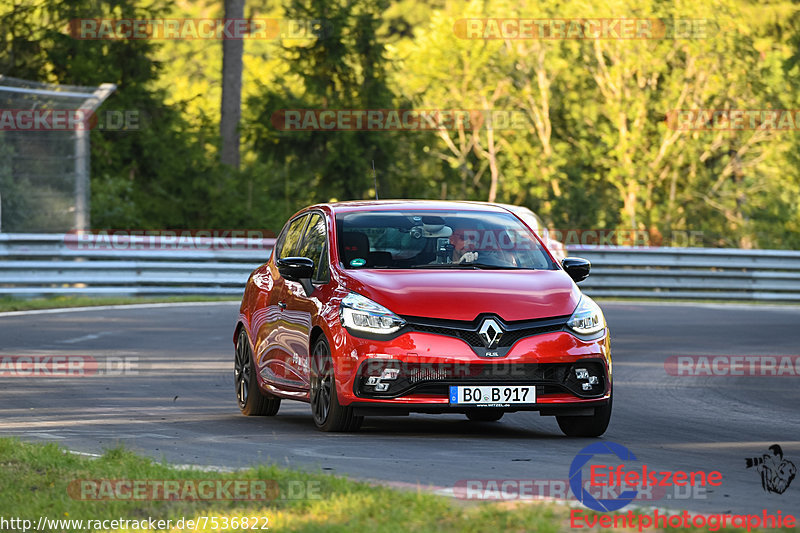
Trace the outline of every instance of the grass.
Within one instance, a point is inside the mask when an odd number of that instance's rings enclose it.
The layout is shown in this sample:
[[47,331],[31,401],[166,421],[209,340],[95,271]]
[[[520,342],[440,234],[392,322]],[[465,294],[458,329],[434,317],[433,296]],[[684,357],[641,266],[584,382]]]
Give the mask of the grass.
[[202,296],[188,295],[186,296],[139,297],[100,297],[78,296],[59,296],[47,298],[29,299],[22,299],[10,297],[0,297],[0,312],[61,308],[135,304],[156,303],[192,302],[239,301],[239,298],[220,296]]
[[[310,474],[267,465],[231,473],[222,473],[176,468],[144,458],[121,448],[109,449],[102,457],[94,459],[69,453],[54,444],[31,444],[4,437],[0,441],[0,507],[4,518],[17,517],[30,520],[37,525],[40,515],[51,519],[76,520],[147,519],[172,520],[172,531],[241,531],[245,528],[213,528],[210,522],[201,527],[177,529],[174,525],[182,518],[186,520],[215,516],[220,526],[226,518],[267,517],[270,530],[295,532],[316,531],[366,532],[381,531],[447,532],[518,531],[556,532],[570,530],[568,506],[549,503],[476,503],[449,499],[423,491],[397,490],[322,474]],[[80,498],[79,480],[122,480],[274,480],[278,489],[270,498],[257,501],[155,501],[151,499],[92,501]],[[128,530],[107,526],[87,528],[85,521],[83,527],[51,526],[46,531],[92,531],[100,529],[111,531],[154,531],[137,527]],[[292,492],[302,495],[301,499],[285,497]],[[266,523],[261,519],[258,530]]]
[[[120,518],[138,520],[149,517],[172,520],[174,525],[180,518],[192,519],[202,516],[214,516],[218,519],[249,516],[267,517],[272,531],[412,531],[429,532],[443,531],[527,531],[558,532],[567,511],[555,507],[529,506],[525,509],[509,510],[496,506],[462,505],[449,499],[420,491],[400,491],[322,474],[309,474],[271,466],[264,466],[232,473],[220,473],[173,468],[136,455],[121,448],[109,450],[99,460],[71,454],[53,444],[32,444],[6,438],[0,440],[0,508],[4,517],[15,516],[37,521],[41,515],[53,519],[92,520]],[[84,501],[74,481],[87,479],[200,480],[275,480],[282,496],[293,490],[311,497],[296,499],[280,498],[264,501],[163,501],[141,500]],[[197,531],[213,531],[208,526]]]

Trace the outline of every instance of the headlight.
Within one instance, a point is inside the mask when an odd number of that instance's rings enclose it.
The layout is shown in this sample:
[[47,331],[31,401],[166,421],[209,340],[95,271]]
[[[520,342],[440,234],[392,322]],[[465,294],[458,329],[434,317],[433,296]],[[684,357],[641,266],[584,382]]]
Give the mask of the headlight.
[[369,299],[351,291],[341,302],[340,314],[341,322],[346,328],[375,334],[390,334],[395,332],[405,325],[405,321],[384,307]]
[[568,327],[575,332],[582,335],[590,335],[602,331],[605,327],[605,320],[601,309],[592,299],[585,295],[583,295],[578,305],[567,323]]

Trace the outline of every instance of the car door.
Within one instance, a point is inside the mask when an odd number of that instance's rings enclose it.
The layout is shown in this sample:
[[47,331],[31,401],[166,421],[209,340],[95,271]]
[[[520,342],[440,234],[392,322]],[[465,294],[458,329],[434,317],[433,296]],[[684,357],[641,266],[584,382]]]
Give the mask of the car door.
[[256,336],[254,344],[259,373],[268,384],[284,391],[297,389],[298,384],[296,379],[292,379],[293,373],[286,370],[287,360],[290,360],[297,343],[302,341],[302,333],[298,331],[298,326],[292,322],[292,315],[287,315],[285,307],[286,295],[290,288],[277,269],[277,259],[296,256],[299,252],[308,219],[308,214],[303,214],[288,222],[279,236],[273,256],[265,271],[258,274],[254,281],[262,292],[260,299],[266,304],[257,311],[258,317],[254,316],[252,320]]
[[314,261],[314,273],[312,279],[314,290],[309,296],[299,282],[286,282],[287,287],[284,313],[294,326],[292,338],[291,356],[286,359],[287,376],[306,387],[309,385],[310,335],[315,317],[319,314],[324,296],[324,287],[328,283],[330,275],[328,253],[328,244],[325,215],[316,211],[310,215],[301,246],[297,255],[301,257],[306,257]]

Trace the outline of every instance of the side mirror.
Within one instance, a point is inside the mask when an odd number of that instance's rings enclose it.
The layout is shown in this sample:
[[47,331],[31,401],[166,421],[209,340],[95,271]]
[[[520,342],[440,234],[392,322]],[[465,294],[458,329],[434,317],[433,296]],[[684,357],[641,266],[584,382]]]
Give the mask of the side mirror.
[[280,275],[287,280],[301,283],[307,295],[312,293],[314,288],[311,282],[314,270],[314,261],[305,257],[287,257],[282,259],[278,259],[276,262]]
[[577,283],[583,281],[589,276],[591,265],[590,261],[582,258],[574,257],[567,257],[562,260],[562,265],[567,274]]

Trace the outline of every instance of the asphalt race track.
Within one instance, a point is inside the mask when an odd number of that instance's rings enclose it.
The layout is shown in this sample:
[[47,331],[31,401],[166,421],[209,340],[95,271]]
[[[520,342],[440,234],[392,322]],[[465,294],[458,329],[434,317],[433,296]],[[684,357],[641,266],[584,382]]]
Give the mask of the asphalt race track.
[[[0,436],[14,435],[30,441],[57,442],[72,450],[95,454],[118,443],[155,458],[204,466],[240,467],[263,462],[401,484],[419,484],[447,494],[471,480],[566,480],[575,454],[597,439],[570,439],[562,436],[554,419],[533,413],[512,413],[496,423],[469,422],[463,415],[368,418],[359,434],[325,434],[315,430],[307,404],[284,401],[277,417],[243,417],[237,409],[233,385],[232,330],[238,309],[237,303],[213,303],[0,315],[0,357],[42,355],[92,356],[99,364],[98,372],[86,377],[6,377],[0,377]],[[677,355],[800,355],[800,307],[616,303],[602,303],[612,332],[615,396],[612,423],[603,439],[627,446],[649,470],[721,471],[723,485],[691,494],[669,492],[646,504],[708,512],[800,512],[800,478],[781,495],[764,492],[758,472],[745,468],[745,457],[761,457],[773,443],[782,445],[784,456],[800,467],[800,376],[766,377],[736,376],[675,377],[665,372],[665,359]]]

